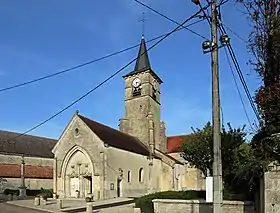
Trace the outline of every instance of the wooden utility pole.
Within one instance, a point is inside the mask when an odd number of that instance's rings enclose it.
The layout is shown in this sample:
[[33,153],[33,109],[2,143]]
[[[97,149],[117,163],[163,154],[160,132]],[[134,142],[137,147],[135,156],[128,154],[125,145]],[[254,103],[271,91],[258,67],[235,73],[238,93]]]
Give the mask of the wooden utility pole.
[[212,0],[211,13],[211,29],[212,41],[214,45],[211,53],[212,61],[212,111],[213,133],[213,153],[214,157],[213,166],[213,213],[222,213],[222,207],[223,195],[222,188],[223,190],[222,177],[222,172],[221,149],[221,135],[220,131],[221,127],[220,122],[220,104],[219,83],[219,79],[218,56],[218,52],[217,17],[217,4],[216,0]]

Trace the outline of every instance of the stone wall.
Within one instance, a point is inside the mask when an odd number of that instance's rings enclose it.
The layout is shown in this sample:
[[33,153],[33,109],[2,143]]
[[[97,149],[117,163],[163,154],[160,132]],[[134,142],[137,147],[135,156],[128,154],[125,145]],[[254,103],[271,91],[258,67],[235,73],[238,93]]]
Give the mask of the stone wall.
[[[187,213],[212,213],[212,204],[210,203],[206,203],[205,201],[191,200],[182,200],[160,199],[154,199],[153,202],[155,213],[178,213],[182,212]],[[255,213],[253,203],[249,202],[231,201],[224,201],[223,208],[223,213]]]
[[261,193],[263,193],[263,195],[261,198],[261,204],[262,211],[260,212],[267,213],[273,213],[280,212],[280,166],[277,164],[276,166],[273,162],[270,166],[270,171],[265,173],[263,178],[263,182],[261,186]]
[[[33,190],[37,189],[41,189],[41,187],[45,189],[52,189],[53,185],[53,180],[51,179],[41,179],[29,178],[25,178],[25,184],[28,190],[29,189]],[[21,184],[21,179],[19,178],[4,178],[3,181],[0,182],[0,187],[2,190],[9,189],[18,189],[18,188]],[[1,192],[1,189],[0,190]]]

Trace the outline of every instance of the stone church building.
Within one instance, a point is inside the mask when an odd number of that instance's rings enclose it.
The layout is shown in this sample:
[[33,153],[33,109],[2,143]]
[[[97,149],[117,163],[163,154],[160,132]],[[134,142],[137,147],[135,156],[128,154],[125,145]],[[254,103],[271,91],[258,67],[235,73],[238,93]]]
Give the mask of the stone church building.
[[[42,153],[35,153],[27,155],[20,149],[12,149],[10,144],[0,147],[0,159],[4,159],[0,163],[0,176],[15,183],[16,177],[12,174],[4,176],[3,168],[3,162],[9,162],[4,169],[8,171],[9,166],[13,166],[8,159],[15,158],[20,155],[29,160],[30,165],[26,165],[26,174],[29,166],[33,166],[34,174],[33,179],[43,179],[52,185],[54,193],[62,198],[93,195],[95,200],[119,197],[135,197],[158,191],[190,189],[204,189],[204,179],[199,171],[194,168],[190,168],[186,162],[180,157],[180,146],[187,135],[166,137],[165,123],[160,120],[160,111],[161,107],[160,100],[160,86],[163,82],[160,78],[151,68],[144,38],[142,38],[137,60],[134,70],[123,77],[125,82],[125,116],[119,120],[119,130],[117,130],[88,118],[76,112],[57,141],[43,138],[32,139],[34,143],[28,143],[29,148],[26,152],[38,147],[40,143],[49,146],[44,150],[40,149]],[[21,141],[28,136],[23,136],[22,139],[18,138],[14,144],[15,147],[25,144]],[[34,165],[38,162],[37,157],[41,157],[41,165]],[[51,171],[51,177],[43,177]],[[40,169],[45,170],[40,177]]]

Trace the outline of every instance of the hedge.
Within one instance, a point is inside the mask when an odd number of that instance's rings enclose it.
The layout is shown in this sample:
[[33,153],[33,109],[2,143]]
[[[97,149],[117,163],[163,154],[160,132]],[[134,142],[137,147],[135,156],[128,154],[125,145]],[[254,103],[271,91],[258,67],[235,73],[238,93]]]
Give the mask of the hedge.
[[[206,191],[203,190],[199,191],[191,190],[193,191],[177,191],[179,192],[174,191],[156,192],[158,193],[149,194],[141,197],[137,199],[135,205],[137,208],[141,208],[141,212],[148,213],[152,213],[154,212],[152,200],[157,199],[173,199],[194,200],[205,200],[206,196]],[[225,200],[246,201],[252,200],[251,198],[245,195],[239,194],[233,194],[226,190],[224,190],[223,195],[223,199]]]
[[[38,196],[43,195],[41,196],[48,198],[54,197],[53,196],[53,190],[51,189],[46,189],[42,188],[39,190],[34,190],[26,189],[26,195],[29,196],[33,196],[31,197]],[[19,193],[19,190],[11,189],[5,189],[4,192],[5,195],[9,195],[9,194],[13,195],[17,195],[18,197]]]

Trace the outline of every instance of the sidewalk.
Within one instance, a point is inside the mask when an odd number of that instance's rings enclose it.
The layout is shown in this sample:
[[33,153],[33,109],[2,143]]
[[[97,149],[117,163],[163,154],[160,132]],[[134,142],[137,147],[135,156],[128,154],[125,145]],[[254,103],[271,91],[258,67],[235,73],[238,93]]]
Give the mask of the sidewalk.
[[[25,207],[42,211],[54,213],[61,212],[85,212],[86,210],[86,202],[83,200],[77,200],[73,199],[69,200],[65,199],[66,200],[62,200],[62,209],[57,209],[57,202],[55,199],[51,199],[47,201],[47,204],[42,204],[38,206],[34,206],[34,199],[30,200],[25,200],[9,201],[6,203],[22,207]],[[113,198],[115,199],[102,200],[93,202],[92,204],[94,212],[108,212],[110,211],[111,213],[116,212],[121,212],[120,209],[121,209],[126,212],[130,212],[130,209],[133,209],[133,203],[134,203],[133,199],[127,198]]]

